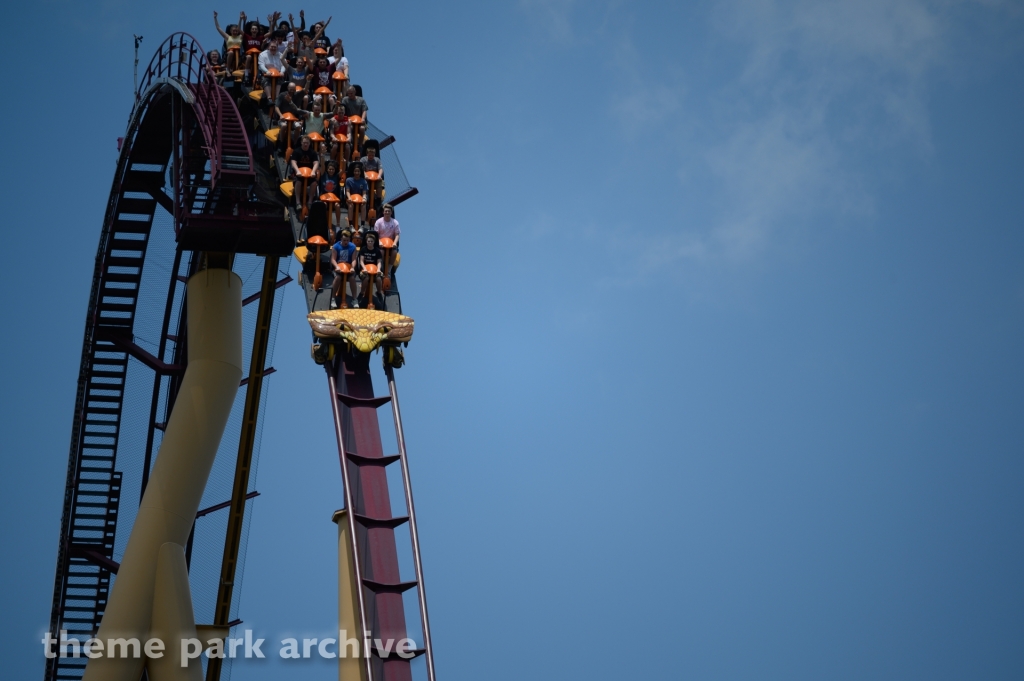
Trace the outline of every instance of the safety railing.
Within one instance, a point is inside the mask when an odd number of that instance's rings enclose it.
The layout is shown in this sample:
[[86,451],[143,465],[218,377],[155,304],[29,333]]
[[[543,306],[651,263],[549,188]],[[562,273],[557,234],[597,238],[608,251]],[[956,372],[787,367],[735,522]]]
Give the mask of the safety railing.
[[204,146],[210,161],[210,181],[212,190],[221,174],[223,125],[222,105],[225,100],[218,91],[219,87],[208,63],[205,51],[194,37],[184,32],[178,32],[171,35],[160,45],[143,75],[137,93],[138,99],[149,89],[155,80],[172,78],[187,86],[194,96],[193,110],[206,142]]

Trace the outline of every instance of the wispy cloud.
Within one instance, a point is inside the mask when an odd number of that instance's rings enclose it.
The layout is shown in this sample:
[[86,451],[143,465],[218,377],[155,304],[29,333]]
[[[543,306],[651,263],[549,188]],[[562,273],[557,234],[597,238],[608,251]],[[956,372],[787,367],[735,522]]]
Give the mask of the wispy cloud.
[[[710,37],[703,63],[724,64],[719,81],[686,93],[678,83],[659,83],[646,77],[643,69],[623,69],[624,100],[618,105],[635,111],[645,124],[662,123],[659,133],[668,140],[675,136],[682,190],[697,182],[701,188],[689,194],[705,204],[674,225],[679,249],[653,242],[651,261],[718,258],[729,260],[757,258],[797,230],[871,218],[875,203],[876,171],[884,159],[920,160],[932,153],[933,138],[928,89],[935,72],[956,62],[954,13],[966,3],[952,0],[730,0],[716,6],[709,18]],[[1006,3],[990,0],[976,11],[1001,11]]]
[[[599,44],[595,68],[606,68],[614,83],[607,123],[642,153],[643,191],[665,211],[649,224],[643,241],[621,265],[624,271],[667,269],[681,262],[769,262],[772,251],[800,246],[808,232],[874,220],[879,189],[932,156],[934,145],[930,88],[961,66],[968,45],[997,32],[995,17],[1005,17],[1019,27],[1024,5],[1008,0],[723,0],[704,13],[632,5],[611,0],[520,0],[521,7],[544,26],[549,40],[577,50]],[[578,237],[604,241],[631,228],[611,211],[593,220],[608,223],[588,237],[581,228]],[[688,28],[684,38],[651,25],[659,20]],[[978,21],[965,27],[964,14]],[[678,39],[666,49],[665,40]]]
[[716,122],[698,156],[716,181],[720,206],[701,231],[708,244],[707,253],[732,259],[756,257],[770,247],[781,232],[870,216],[874,204],[863,164],[866,156],[896,146],[917,154],[931,153],[927,76],[943,57],[943,21],[939,12],[925,1],[841,0],[780,3],[775,0],[736,0],[719,6],[711,22],[719,38],[718,49],[739,49],[744,56],[736,73],[711,94]]
[[519,5],[536,26],[545,31],[550,39],[560,43],[568,43],[574,39],[575,33],[572,18],[572,12],[577,0],[520,0]]

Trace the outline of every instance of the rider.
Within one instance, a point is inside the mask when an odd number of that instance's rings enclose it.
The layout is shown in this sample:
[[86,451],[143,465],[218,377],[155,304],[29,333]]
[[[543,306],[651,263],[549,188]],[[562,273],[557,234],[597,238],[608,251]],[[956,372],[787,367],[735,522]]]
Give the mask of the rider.
[[[331,249],[331,261],[332,267],[336,272],[338,264],[345,263],[353,266],[353,270],[347,278],[349,291],[353,299],[357,299],[359,282],[355,274],[354,268],[356,257],[356,246],[350,241],[351,233],[347,230],[342,230],[338,239]],[[331,308],[335,309],[337,305],[336,301],[341,293],[342,277],[336,274],[332,286],[332,295]],[[359,307],[357,302],[354,307]],[[346,290],[345,295],[349,294]]]
[[378,234],[380,238],[391,238],[394,244],[394,250],[398,252],[399,240],[401,232],[399,222],[393,218],[394,212],[394,207],[390,204],[383,205],[383,216],[376,221],[373,228]]
[[[226,27],[226,31],[221,29],[218,20],[218,14],[215,10],[213,14],[217,31],[224,39],[227,58],[227,69],[230,71],[240,70],[240,65],[237,61],[237,57],[242,50],[243,37],[238,24],[231,24]],[[232,48],[238,48],[238,51],[232,51]]]
[[[370,230],[365,233],[364,238],[364,244],[359,252],[359,262],[361,271],[360,278],[363,284],[362,289],[368,297],[369,293],[369,275],[365,269],[367,265],[376,265],[379,269],[383,263],[383,255],[378,246],[378,234],[374,231]],[[378,271],[374,278],[373,287],[375,291],[380,291],[383,277],[383,273]],[[367,306],[374,301],[367,300]]]
[[368,185],[362,173],[362,165],[357,162],[353,162],[350,168],[350,176],[346,179],[345,186],[346,199],[350,199],[357,195],[362,195],[364,202],[360,205],[348,200],[349,226],[355,230],[360,229],[366,205],[365,201],[367,197]]
[[268,49],[260,53],[258,61],[259,72],[264,81],[265,90],[269,85],[268,70],[272,68],[277,70],[283,76],[287,76],[288,68],[283,61],[279,52],[279,42],[275,39],[270,42]]

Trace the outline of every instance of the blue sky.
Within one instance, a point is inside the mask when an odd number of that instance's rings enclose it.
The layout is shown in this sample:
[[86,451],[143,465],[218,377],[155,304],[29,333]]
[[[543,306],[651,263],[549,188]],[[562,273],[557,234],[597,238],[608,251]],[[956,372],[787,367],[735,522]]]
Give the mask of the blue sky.
[[[396,138],[404,169],[422,194],[403,206],[403,304],[418,324],[399,382],[418,510],[440,679],[666,679],[1019,679],[1024,672],[1023,534],[1024,238],[1024,9],[1001,0],[637,3],[526,0],[516,3],[378,3],[357,19],[335,16],[329,35],[341,37],[376,124]],[[48,616],[81,334],[95,246],[131,97],[132,32],[144,35],[142,66],[166,34],[183,29],[216,46],[209,5],[108,2],[94,8],[49,1],[11,8],[12,54],[25,63],[5,137],[12,159],[3,169],[7,242],[15,246],[2,278],[0,465],[5,550],[0,656],[11,679],[42,675],[40,633]],[[242,619],[272,639],[325,633],[337,616],[332,513],[342,502],[324,375],[310,360],[301,297],[293,286],[286,295],[274,360],[242,601]],[[38,72],[41,29],[76,68]],[[235,679],[277,679],[288,667],[269,663],[235,668]],[[331,665],[302,663],[304,678],[337,678]],[[305,6],[311,20],[337,11],[325,4]]]

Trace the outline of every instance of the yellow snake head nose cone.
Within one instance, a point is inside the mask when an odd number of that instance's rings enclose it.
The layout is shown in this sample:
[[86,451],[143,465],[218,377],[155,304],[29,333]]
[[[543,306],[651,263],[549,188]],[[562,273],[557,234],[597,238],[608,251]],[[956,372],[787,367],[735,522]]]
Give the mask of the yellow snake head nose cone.
[[322,339],[345,340],[361,352],[370,353],[384,342],[406,342],[412,338],[414,323],[413,318],[385,311],[362,309],[339,309],[312,312],[307,317],[315,336]]

